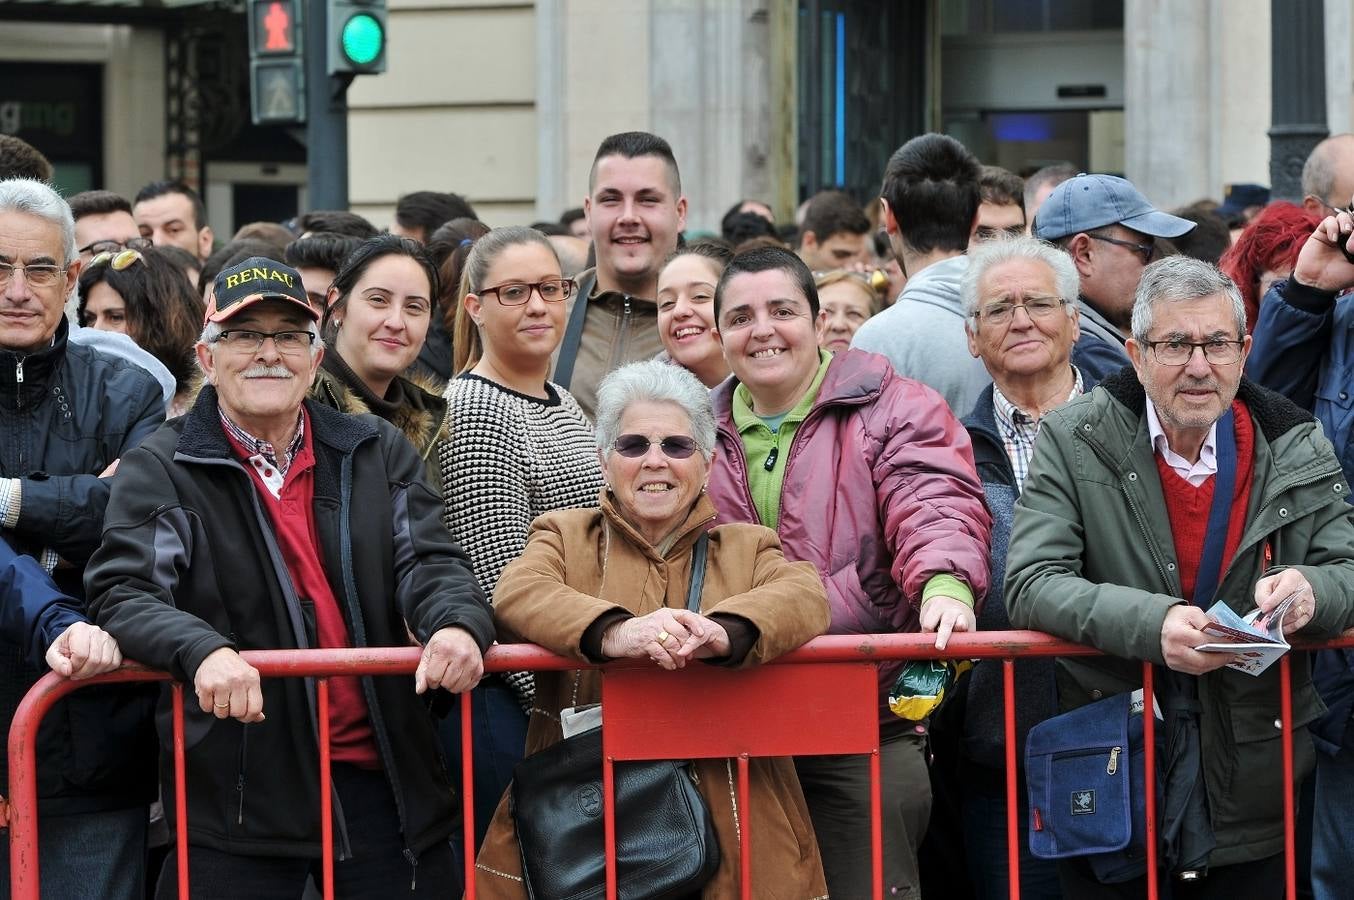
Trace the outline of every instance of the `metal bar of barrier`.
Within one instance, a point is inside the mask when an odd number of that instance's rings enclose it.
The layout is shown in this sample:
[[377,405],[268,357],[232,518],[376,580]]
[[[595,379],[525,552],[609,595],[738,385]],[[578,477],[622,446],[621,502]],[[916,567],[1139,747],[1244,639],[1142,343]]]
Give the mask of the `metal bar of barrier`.
[[1155,734],[1156,730],[1153,665],[1145,660],[1142,664],[1144,761],[1145,819],[1145,837],[1147,848],[1147,890],[1148,900],[1157,900],[1159,895],[1156,808],[1156,757]]
[[1291,668],[1288,653],[1280,658],[1280,696],[1281,717],[1280,721],[1283,765],[1285,874],[1286,900],[1297,900],[1295,836],[1296,832],[1294,787],[1293,783],[1294,773],[1292,718]]
[[172,700],[174,765],[175,773],[176,843],[177,853],[177,879],[180,898],[189,898],[189,858],[186,801],[186,751],[184,721],[184,685],[175,682],[171,690]]
[[[316,681],[317,695],[317,713],[319,738],[320,784],[322,859],[322,887],[325,900],[333,900],[334,890],[333,827],[331,754],[329,708],[330,699],[328,678],[321,677]],[[179,900],[190,900],[185,896]]]
[[472,706],[471,695],[467,692],[459,696],[461,727],[461,746],[462,764],[461,779],[463,798],[463,842],[465,893],[465,900],[475,900],[477,888],[475,882],[475,825],[474,810]]
[[881,751],[877,746],[870,755],[871,784],[872,858],[873,900],[883,900],[883,869],[882,818],[882,796]]
[[1017,799],[1017,747],[1015,709],[1014,659],[1002,659],[1004,706],[1004,739],[1006,768],[1005,783],[1007,814],[1006,818],[1007,836],[1008,882],[1010,900],[1020,900],[1020,846],[1018,821],[1019,815]]
[[[37,900],[40,891],[37,834],[36,740],[39,723],[54,704],[75,689],[96,684],[171,681],[170,675],[131,662],[114,672],[74,683],[50,673],[39,680],[18,705],[8,736],[10,788],[9,817],[12,896],[18,900]],[[1013,659],[1017,657],[1082,656],[1102,655],[1098,650],[1036,632],[1014,631],[955,634],[944,652],[937,652],[929,634],[822,636],[768,664],[781,665],[923,659]],[[335,675],[408,675],[415,670],[422,650],[416,647],[333,650],[257,650],[240,654],[265,677],[317,677]],[[530,644],[495,645],[485,657],[485,673],[525,670],[556,671],[602,667],[557,655]],[[171,694],[175,715],[175,771],[180,895],[187,896],[188,885],[184,753],[182,732],[182,686],[175,685]],[[1294,841],[1291,673],[1287,655],[1281,662],[1283,730],[1287,784],[1284,791],[1285,847],[1292,868]],[[1353,628],[1340,637],[1324,641],[1294,640],[1291,647],[1298,651],[1354,648]],[[1155,836],[1155,794],[1148,791],[1149,834]],[[607,668],[645,668],[647,660],[607,664]],[[473,859],[467,859],[467,896],[473,897]],[[1154,734],[1155,720],[1151,715],[1144,722],[1145,735]],[[1148,739],[1145,751],[1154,762],[1155,744]],[[1155,862],[1155,841],[1149,841],[1148,854]],[[1144,670],[1145,696],[1152,677]],[[610,778],[609,766],[604,759],[604,777]],[[1156,781],[1151,767],[1146,776]],[[1294,896],[1289,878],[1289,897]]]
[[605,871],[607,900],[617,900],[617,864],[615,846],[614,769],[614,758],[603,753],[603,794]]

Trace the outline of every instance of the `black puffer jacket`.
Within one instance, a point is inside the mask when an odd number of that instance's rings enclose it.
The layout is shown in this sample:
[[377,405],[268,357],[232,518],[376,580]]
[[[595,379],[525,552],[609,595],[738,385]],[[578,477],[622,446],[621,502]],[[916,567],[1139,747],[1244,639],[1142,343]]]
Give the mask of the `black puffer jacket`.
[[[53,548],[69,565],[58,568],[53,576],[64,592],[81,599],[84,563],[99,544],[111,480],[97,475],[156,430],[164,418],[162,391],[153,377],[131,363],[67,341],[68,326],[63,318],[51,347],[31,353],[0,349],[0,476],[21,478],[22,503],[17,528],[3,535],[20,552],[38,554],[44,546]],[[44,812],[70,812],[122,808],[154,800],[154,747],[149,728],[147,688],[85,688],[57,705],[46,717],[39,737],[39,794]],[[0,639],[0,716],[7,731],[21,697],[43,673],[25,662],[25,648]],[[0,749],[5,768],[8,773],[7,749]]]
[[[206,387],[189,413],[171,422],[122,462],[108,511],[104,543],[89,565],[87,586],[95,619],[119,640],[125,654],[190,684],[204,658],[217,649],[303,648],[314,644],[313,610],[296,595],[251,477],[235,455],[220,422],[216,390]],[[355,646],[407,646],[406,625],[421,642],[447,625],[464,627],[485,650],[494,638],[491,612],[464,556],[440,524],[441,502],[421,479],[422,461],[394,427],[372,416],[350,417],[306,400],[315,457],[314,514],[321,558]],[[317,734],[312,681],[292,678],[263,681],[265,721],[247,726],[203,713],[191,698],[185,707],[190,842],[232,853],[275,856],[320,855]],[[380,756],[399,810],[405,847],[410,858],[447,837],[456,822],[453,793],[442,767],[432,722],[409,677],[362,678],[363,691]],[[172,757],[166,751],[161,775],[172,828]],[[160,712],[162,746],[169,751],[168,692]],[[345,837],[341,808],[336,808],[340,848]]]

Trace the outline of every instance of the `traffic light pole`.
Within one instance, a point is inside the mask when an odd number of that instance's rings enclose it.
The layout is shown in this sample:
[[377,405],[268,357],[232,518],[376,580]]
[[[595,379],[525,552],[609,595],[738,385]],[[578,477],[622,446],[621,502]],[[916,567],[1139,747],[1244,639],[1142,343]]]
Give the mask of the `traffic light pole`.
[[308,207],[312,210],[348,210],[348,148],[346,92],[353,78],[351,74],[329,75],[326,53],[322,52],[328,41],[325,3],[307,3],[306,7],[305,36],[306,45],[305,66],[307,105],[306,141],[309,194]]

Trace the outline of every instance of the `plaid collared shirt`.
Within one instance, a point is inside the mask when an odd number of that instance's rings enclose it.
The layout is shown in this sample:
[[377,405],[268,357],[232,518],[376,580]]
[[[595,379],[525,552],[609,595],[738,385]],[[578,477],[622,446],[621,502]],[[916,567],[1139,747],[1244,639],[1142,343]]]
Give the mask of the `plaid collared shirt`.
[[298,411],[297,429],[295,436],[283,454],[278,455],[273,443],[255,437],[236,424],[222,410],[219,415],[223,426],[243,447],[254,450],[254,455],[261,457],[264,462],[276,468],[280,475],[285,476],[292,460],[303,444],[304,438],[304,414]]
[[[1025,413],[1008,400],[994,383],[993,398],[995,418],[1005,451],[1012,466],[1018,492],[1023,490],[1023,485],[1027,476],[1036,438],[1039,431],[1040,421]],[[1083,393],[1083,382],[1080,370],[1073,367],[1075,378],[1073,389],[1067,398],[1069,401]]]

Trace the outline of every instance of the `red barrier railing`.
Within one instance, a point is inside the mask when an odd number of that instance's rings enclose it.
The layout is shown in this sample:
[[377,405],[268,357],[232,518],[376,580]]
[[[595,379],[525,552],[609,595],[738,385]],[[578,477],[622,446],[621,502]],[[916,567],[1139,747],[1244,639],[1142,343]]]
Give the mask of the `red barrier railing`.
[[[608,897],[615,895],[612,765],[615,761],[654,758],[732,757],[739,765],[739,823],[743,897],[750,896],[748,762],[750,757],[837,753],[871,753],[874,896],[880,897],[882,875],[876,682],[870,670],[868,688],[846,686],[861,663],[924,659],[1002,659],[1005,717],[1008,866],[1011,900],[1020,897],[1014,667],[1017,658],[1100,655],[1095,649],[1027,631],[954,634],[945,652],[937,653],[932,635],[823,636],[771,662],[772,669],[729,671],[699,665],[679,674],[657,671],[646,661],[608,664],[602,685],[607,725],[603,733]],[[10,798],[8,807],[12,897],[20,900],[39,898],[36,744],[40,721],[58,700],[81,687],[98,684],[171,680],[167,674],[132,665],[97,678],[73,683],[49,673],[29,691],[15,713],[8,740]],[[329,675],[413,675],[422,651],[409,647],[342,650],[248,650],[241,655],[265,677],[312,677],[317,678],[324,897],[333,897],[333,848],[328,717]],[[1296,900],[1295,816],[1290,657],[1279,660],[1283,759],[1286,897]],[[178,883],[180,898],[189,897],[182,684],[172,686]],[[593,668],[532,645],[497,645],[485,656],[485,672]],[[475,898],[471,704],[462,702],[462,796],[464,813],[466,898]],[[1144,715],[1148,900],[1158,898],[1155,791],[1155,716]],[[805,703],[830,702],[832,731],[805,729]],[[1294,644],[1295,650],[1354,647],[1354,631],[1333,642]],[[1152,696],[1153,668],[1143,663],[1144,696]],[[651,699],[661,686],[666,702],[656,711]],[[686,687],[699,702],[684,703],[677,693]],[[794,705],[775,702],[791,689]],[[805,677],[795,678],[780,670],[802,669]]]

